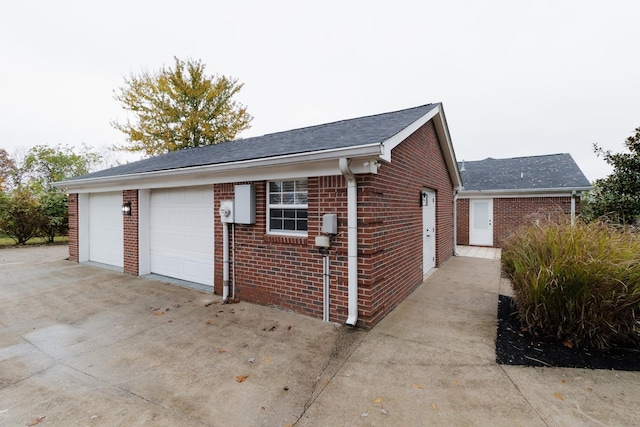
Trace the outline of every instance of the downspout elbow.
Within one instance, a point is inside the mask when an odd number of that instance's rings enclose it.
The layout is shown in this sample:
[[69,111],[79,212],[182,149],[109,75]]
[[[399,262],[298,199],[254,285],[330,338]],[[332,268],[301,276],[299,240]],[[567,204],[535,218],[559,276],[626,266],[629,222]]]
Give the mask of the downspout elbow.
[[347,182],[348,247],[348,317],[346,322],[348,325],[355,326],[358,319],[358,277],[357,268],[358,264],[357,245],[357,185],[355,176],[349,166],[349,160],[346,158],[339,158],[339,167]]

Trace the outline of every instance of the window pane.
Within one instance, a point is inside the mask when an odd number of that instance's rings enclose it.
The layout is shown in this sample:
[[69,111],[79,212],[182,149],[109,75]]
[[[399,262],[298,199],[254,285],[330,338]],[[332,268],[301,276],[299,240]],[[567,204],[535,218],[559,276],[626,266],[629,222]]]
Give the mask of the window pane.
[[303,220],[298,220],[297,222],[297,226],[299,231],[307,231],[307,220],[305,219]]
[[307,192],[307,180],[298,180],[296,181],[295,182],[295,187],[296,191],[301,192]]
[[489,219],[488,202],[474,202],[474,229],[481,229],[485,230],[489,228],[489,222],[488,224]]
[[272,192],[279,192],[282,190],[281,187],[281,181],[271,181],[269,184],[269,191]]
[[278,230],[282,229],[282,221],[279,219],[275,218],[271,218],[270,221],[270,229],[274,230]]
[[281,203],[286,204],[294,204],[295,200],[295,196],[294,193],[290,193],[292,192],[288,193],[283,193],[282,195],[282,199]]
[[296,211],[294,210],[284,210],[284,218],[295,218],[296,216]]
[[270,217],[273,218],[282,218],[282,212],[284,212],[280,209],[272,209],[270,212]]
[[291,192],[295,191],[294,181],[282,181],[282,189],[281,191],[287,192]]
[[269,202],[272,204],[280,204],[281,202],[281,195],[278,193],[271,193],[269,198]]
[[295,227],[296,225],[296,221],[294,220],[284,220],[284,230],[289,230],[293,231],[297,229]]

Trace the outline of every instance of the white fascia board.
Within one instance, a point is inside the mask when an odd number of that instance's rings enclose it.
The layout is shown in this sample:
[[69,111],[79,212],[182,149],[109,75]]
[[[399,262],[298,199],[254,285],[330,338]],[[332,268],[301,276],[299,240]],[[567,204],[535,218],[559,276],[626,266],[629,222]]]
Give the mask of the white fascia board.
[[423,116],[393,136],[382,142],[382,159],[388,162],[391,162],[391,154],[393,149],[405,140],[422,126],[438,114],[440,110],[440,104],[430,110]]
[[207,185],[222,183],[245,181],[260,181],[274,179],[291,179],[315,176],[324,176],[341,175],[338,158],[349,157],[358,166],[353,168],[355,173],[376,173],[380,150],[380,143],[363,146],[295,155],[222,164],[201,166],[144,173],[100,178],[83,179],[58,182],[53,185],[70,193],[102,192],[129,189],[144,189]]
[[454,188],[461,187],[462,182],[456,158],[443,109],[442,104],[438,105],[407,127],[397,134],[386,140],[382,144],[383,152],[381,158],[391,163],[392,154],[392,150],[430,120],[434,119],[434,125],[436,132],[450,175]]
[[481,198],[519,198],[542,197],[554,197],[571,196],[574,190],[578,196],[583,191],[587,191],[591,190],[591,187],[577,187],[573,188],[556,188],[534,189],[504,190],[488,190],[484,191],[480,190],[463,190],[458,193],[458,199]]

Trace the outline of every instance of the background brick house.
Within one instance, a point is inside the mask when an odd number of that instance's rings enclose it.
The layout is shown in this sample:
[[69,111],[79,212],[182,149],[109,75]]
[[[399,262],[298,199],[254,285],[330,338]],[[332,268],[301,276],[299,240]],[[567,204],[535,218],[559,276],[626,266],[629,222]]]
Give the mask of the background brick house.
[[456,205],[457,217],[456,232],[458,245],[486,246],[500,247],[504,239],[514,230],[528,221],[533,214],[545,211],[561,211],[573,216],[580,213],[580,192],[591,190],[591,185],[569,153],[501,159],[488,158],[480,161],[466,161],[458,164],[463,181],[463,190],[459,192]]
[[[128,274],[176,280],[227,296],[265,305],[273,305],[326,320],[369,327],[378,322],[424,280],[430,269],[445,262],[454,252],[453,198],[461,180],[441,103],[429,105],[170,153],[86,175],[56,184],[69,192],[69,259],[117,268]],[[337,230],[328,249],[319,248],[315,238],[323,235],[324,214],[336,214]],[[230,208],[232,222],[219,214],[220,207]]]

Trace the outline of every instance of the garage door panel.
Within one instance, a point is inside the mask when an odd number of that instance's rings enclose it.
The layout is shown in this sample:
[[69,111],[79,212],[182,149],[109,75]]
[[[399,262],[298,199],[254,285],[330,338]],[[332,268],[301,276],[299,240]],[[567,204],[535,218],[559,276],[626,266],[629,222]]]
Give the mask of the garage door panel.
[[88,199],[89,205],[89,260],[118,267],[123,267],[124,263],[123,252],[123,228],[121,208],[122,202],[122,195],[119,191],[112,193],[102,193],[90,194]]
[[172,277],[213,286],[214,238],[213,234],[214,214],[213,190],[210,186],[194,188],[165,189],[152,191],[150,201],[150,264],[152,272]]

